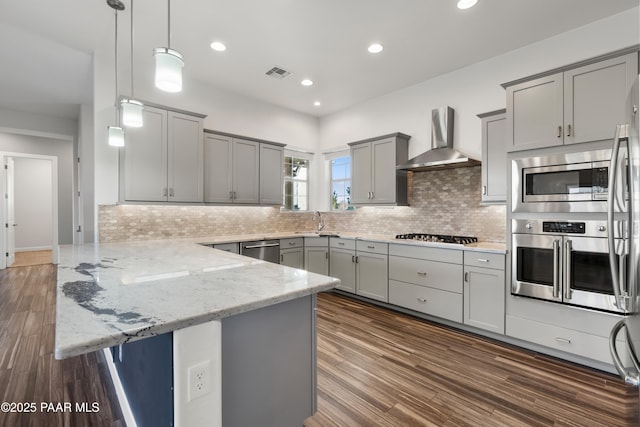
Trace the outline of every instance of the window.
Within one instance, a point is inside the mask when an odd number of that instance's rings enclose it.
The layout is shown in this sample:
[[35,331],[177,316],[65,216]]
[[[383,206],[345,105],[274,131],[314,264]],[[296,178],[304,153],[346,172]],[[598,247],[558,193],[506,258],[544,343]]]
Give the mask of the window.
[[342,157],[338,157],[331,160],[331,210],[352,210],[350,195],[350,156],[344,156]]
[[285,170],[284,175],[284,209],[289,210],[308,210],[308,193],[309,185],[308,180],[309,164],[309,160],[290,156],[285,156],[284,161]]

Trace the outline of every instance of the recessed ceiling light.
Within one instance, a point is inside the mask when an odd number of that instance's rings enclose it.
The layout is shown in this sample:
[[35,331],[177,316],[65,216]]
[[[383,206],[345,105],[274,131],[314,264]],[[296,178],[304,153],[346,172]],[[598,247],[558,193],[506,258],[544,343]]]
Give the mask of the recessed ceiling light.
[[368,51],[371,53],[379,53],[383,50],[383,46],[381,44],[375,43],[373,44],[372,44],[368,47]]
[[459,0],[457,4],[457,7],[460,9],[468,9],[472,7],[476,4],[478,0]]
[[211,43],[210,46],[213,50],[221,52],[226,50],[226,46],[221,42],[217,41],[215,41]]
[[301,82],[302,85],[305,86],[309,86],[313,85],[313,81],[309,79],[303,79]]
[[320,101],[315,101],[313,105],[317,107],[321,105]]

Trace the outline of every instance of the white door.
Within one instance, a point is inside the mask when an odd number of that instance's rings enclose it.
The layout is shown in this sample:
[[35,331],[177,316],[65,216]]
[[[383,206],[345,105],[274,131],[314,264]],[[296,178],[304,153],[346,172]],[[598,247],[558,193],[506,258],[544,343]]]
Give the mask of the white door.
[[6,178],[6,227],[7,232],[6,235],[6,267],[10,267],[15,261],[15,215],[14,192],[14,159],[11,157],[7,157],[5,162]]

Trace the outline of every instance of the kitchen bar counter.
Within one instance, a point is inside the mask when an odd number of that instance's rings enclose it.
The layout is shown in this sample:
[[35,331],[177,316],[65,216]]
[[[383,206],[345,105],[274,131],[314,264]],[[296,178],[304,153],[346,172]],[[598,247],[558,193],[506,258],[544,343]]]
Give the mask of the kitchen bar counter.
[[55,358],[61,359],[169,332],[311,295],[332,288],[340,282],[336,279],[211,249],[196,243],[208,242],[207,238],[178,240],[93,244],[61,247],[58,269],[58,282],[56,311]]

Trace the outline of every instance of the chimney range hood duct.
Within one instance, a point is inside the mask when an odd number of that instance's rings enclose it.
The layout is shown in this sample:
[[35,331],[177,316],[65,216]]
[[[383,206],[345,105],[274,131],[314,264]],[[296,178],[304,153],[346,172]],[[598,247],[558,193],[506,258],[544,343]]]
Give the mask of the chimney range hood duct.
[[421,171],[439,169],[464,167],[480,165],[479,161],[471,158],[453,148],[454,110],[450,107],[444,107],[432,110],[431,149],[409,160],[403,165],[398,165],[396,169],[414,171]]

